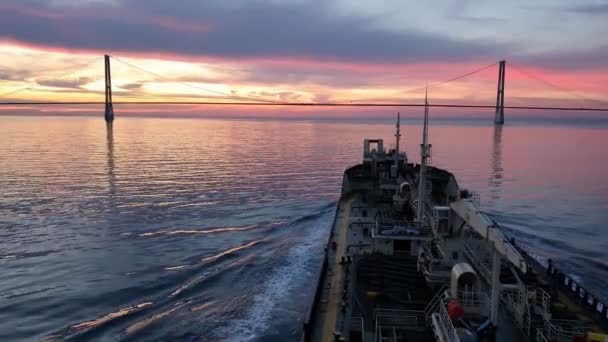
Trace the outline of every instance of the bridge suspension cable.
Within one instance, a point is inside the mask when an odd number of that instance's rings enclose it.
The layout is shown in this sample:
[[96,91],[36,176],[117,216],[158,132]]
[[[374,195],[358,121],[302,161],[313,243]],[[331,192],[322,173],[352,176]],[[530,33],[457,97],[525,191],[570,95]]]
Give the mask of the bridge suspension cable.
[[490,68],[498,64],[500,62],[494,62],[494,63],[487,65],[483,67],[456,77],[451,78],[447,80],[434,83],[431,84],[427,86],[418,88],[411,91],[420,91],[429,88],[437,86],[454,81],[461,79],[474,74]]
[[212,93],[226,97],[243,100],[250,101],[271,103],[275,103],[280,104],[284,102],[269,100],[261,99],[250,97],[237,95],[208,89],[184,82],[171,80],[170,78],[166,77],[155,72],[150,71],[135,65],[113,56],[109,56],[113,59],[135,69],[162,79],[171,82],[173,82],[201,91]]
[[548,86],[557,90],[568,93],[583,100],[592,101],[605,104],[608,103],[607,101],[596,99],[581,95],[575,91],[570,89],[565,88],[554,83],[550,82],[531,72],[520,66],[510,63],[510,68],[514,69],[517,72],[527,77],[531,78]]
[[[416,88],[411,89],[400,92],[401,94],[418,92],[430,88],[458,80],[485,70],[495,66],[500,62],[495,62],[480,68],[464,74],[457,76],[451,78],[443,81],[441,81]],[[376,100],[382,98],[370,98],[366,99],[351,100],[350,102],[356,102],[371,101]]]
[[[95,57],[82,65],[76,69],[71,70],[61,74],[43,77],[39,78],[48,81],[55,80],[59,80],[65,78],[83,70],[84,69],[100,59],[99,57]],[[5,97],[17,94],[27,90],[43,87],[43,85],[37,84],[32,84],[27,86],[20,88],[1,94],[0,93],[0,97]]]

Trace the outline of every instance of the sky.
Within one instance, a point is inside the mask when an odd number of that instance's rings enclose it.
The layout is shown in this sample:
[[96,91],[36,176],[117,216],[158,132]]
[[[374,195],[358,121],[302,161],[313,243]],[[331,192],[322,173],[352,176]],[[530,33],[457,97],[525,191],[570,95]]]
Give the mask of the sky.
[[[179,0],[1,0],[0,5],[0,102],[19,101],[101,101],[104,95],[103,54],[111,54],[114,101],[240,101],[245,98],[263,101],[292,102],[395,102],[419,103],[423,100],[425,84],[433,84],[488,66],[484,70],[457,81],[430,87],[430,103],[495,104],[498,66],[493,64],[502,59],[507,60],[506,105],[608,106],[608,1],[576,0],[499,1],[477,0],[416,1],[338,0]],[[273,109],[248,109],[247,111],[269,111]],[[15,110],[4,106],[0,111]],[[191,106],[184,111],[198,110]],[[143,106],[133,110],[148,110]]]

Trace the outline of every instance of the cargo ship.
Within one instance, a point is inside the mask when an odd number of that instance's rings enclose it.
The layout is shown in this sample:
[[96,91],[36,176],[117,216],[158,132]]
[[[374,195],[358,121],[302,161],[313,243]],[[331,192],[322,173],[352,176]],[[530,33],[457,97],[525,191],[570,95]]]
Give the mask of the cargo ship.
[[541,264],[511,237],[507,236],[496,222],[480,210],[480,198],[475,192],[461,188],[451,172],[429,165],[432,147],[428,140],[429,105],[425,98],[424,121],[419,163],[412,163],[400,147],[401,130],[398,114],[396,126],[394,148],[386,149],[383,139],[364,139],[362,164],[348,168],[344,173],[341,194],[317,278],[313,299],[305,318],[301,341],[337,342],[341,341],[362,342],[438,341],[442,342],[475,341],[607,341],[608,312],[606,306],[567,274],[562,272],[549,260]]

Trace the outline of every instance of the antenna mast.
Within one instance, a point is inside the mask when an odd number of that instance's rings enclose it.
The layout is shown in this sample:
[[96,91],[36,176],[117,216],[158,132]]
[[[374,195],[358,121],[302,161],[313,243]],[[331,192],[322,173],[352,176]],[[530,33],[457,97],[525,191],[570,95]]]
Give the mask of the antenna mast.
[[400,130],[400,113],[398,112],[397,120],[396,125],[396,131],[395,135],[396,139],[395,150],[395,161],[396,177],[400,176],[399,175],[399,169],[400,139],[401,135]]
[[426,188],[426,170],[427,160],[431,153],[430,152],[431,145],[428,144],[428,118],[429,114],[428,95],[428,87],[425,93],[425,110],[424,114],[423,135],[423,141],[420,148],[421,157],[420,172],[419,180],[418,185],[418,192],[417,221],[423,221],[424,209],[426,196],[425,192]]

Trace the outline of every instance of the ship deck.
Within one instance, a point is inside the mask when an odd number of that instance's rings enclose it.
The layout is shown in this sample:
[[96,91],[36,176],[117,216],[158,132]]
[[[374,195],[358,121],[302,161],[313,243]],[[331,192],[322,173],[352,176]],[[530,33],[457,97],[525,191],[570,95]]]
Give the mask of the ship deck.
[[351,219],[350,215],[353,203],[358,199],[358,196],[354,195],[341,199],[339,204],[335,222],[332,228],[331,237],[331,241],[335,241],[336,245],[336,249],[328,248],[327,252],[328,266],[323,281],[323,287],[316,310],[315,317],[315,321],[312,339],[314,341],[334,341],[334,333],[338,330],[336,325],[343,325],[346,323],[344,319],[345,315],[341,310],[342,296],[340,295],[345,273],[345,266],[340,263],[341,257],[345,254],[347,246],[348,229]]
[[[440,314],[447,318],[444,308],[452,296],[438,288],[445,285],[441,277],[426,278],[419,263],[420,251],[428,247],[431,230],[411,221],[411,216],[394,214],[394,204],[383,189],[374,187],[369,176],[361,173],[358,166],[346,171],[343,183],[343,194],[338,205],[332,226],[322,270],[315,293],[315,300],[305,324],[306,333],[303,341],[337,342],[341,341],[364,342],[435,341],[440,331],[454,331],[455,325],[459,333],[473,332],[488,320],[491,289],[485,276],[480,278],[481,298],[471,308],[464,321],[447,322],[445,327],[433,320]],[[535,299],[531,302],[530,311],[522,314],[519,307],[520,298],[513,305],[513,300],[506,291],[498,307],[497,323],[493,335],[484,337],[483,341],[538,341],[545,337],[535,338],[536,331],[546,329],[543,320],[544,315]],[[535,272],[528,272],[524,283],[550,292],[551,314],[558,320],[579,320],[597,332],[603,332],[600,326],[594,325],[594,318],[576,300],[555,286],[549,291],[551,283],[540,266],[528,260]],[[445,254],[476,266],[469,255],[453,253],[454,247]],[[507,272],[505,279],[500,275],[502,284],[510,285]],[[427,211],[439,202],[431,199]],[[444,265],[438,263],[434,268],[441,269]],[[454,341],[459,339],[453,335],[448,340]]]
[[[350,195],[340,201],[327,250],[328,265],[321,284],[322,289],[315,309],[311,341],[336,342],[336,332],[341,331],[348,333],[352,326],[360,324],[365,333],[363,338],[357,338],[353,340],[366,342],[375,340],[375,326],[374,313],[387,313],[408,310],[422,310],[435,294],[432,289],[426,287],[421,274],[417,272],[415,263],[411,263],[411,258],[400,256],[384,256],[378,255],[356,256],[352,264],[342,264],[342,256],[347,254],[349,243],[349,225],[358,222],[357,213],[366,208],[372,213],[374,205],[362,203],[360,195]],[[526,337],[518,328],[505,310],[501,307],[499,318],[501,328],[497,330],[494,341],[528,341]],[[417,330],[400,331],[396,328],[382,328],[391,336],[409,336],[404,340],[434,341],[430,327],[422,327]],[[348,294],[358,296],[356,300],[366,313],[362,315],[361,308],[350,308],[350,300],[343,300],[344,282],[348,282]],[[351,316],[363,317],[361,322],[351,322]],[[374,297],[366,297],[368,293],[381,294]],[[348,336],[343,336],[345,341],[354,341]],[[335,241],[335,249],[330,247]]]

